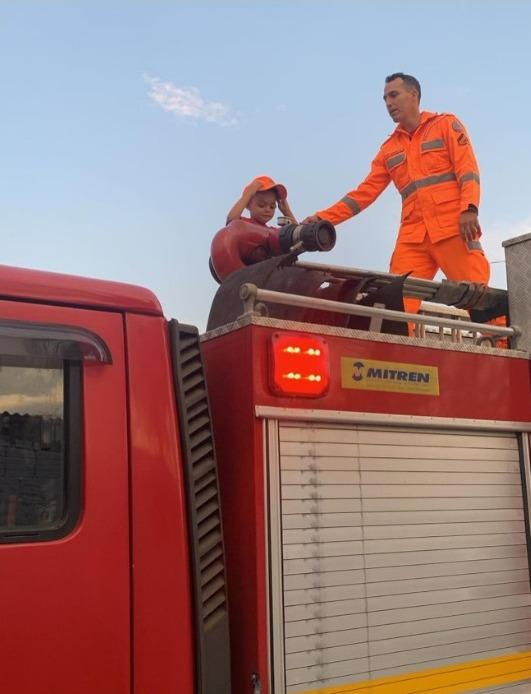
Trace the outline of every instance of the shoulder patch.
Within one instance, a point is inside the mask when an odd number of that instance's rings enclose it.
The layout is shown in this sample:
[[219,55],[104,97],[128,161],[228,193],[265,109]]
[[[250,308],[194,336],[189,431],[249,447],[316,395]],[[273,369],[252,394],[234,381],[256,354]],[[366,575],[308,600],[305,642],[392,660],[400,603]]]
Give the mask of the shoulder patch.
[[461,123],[456,119],[455,118],[452,122],[452,129],[457,132],[462,132],[464,129]]
[[467,137],[464,132],[461,132],[457,138],[457,141],[459,145],[468,145],[469,143],[469,141]]

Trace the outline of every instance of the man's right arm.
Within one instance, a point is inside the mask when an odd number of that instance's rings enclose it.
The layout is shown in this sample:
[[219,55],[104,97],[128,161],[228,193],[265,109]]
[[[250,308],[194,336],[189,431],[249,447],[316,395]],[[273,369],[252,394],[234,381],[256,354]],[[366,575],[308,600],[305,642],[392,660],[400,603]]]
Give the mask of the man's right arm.
[[372,163],[370,172],[363,182],[355,189],[349,192],[340,200],[328,208],[319,211],[304,220],[304,222],[316,221],[322,219],[329,221],[334,224],[338,224],[348,219],[357,214],[374,202],[387,186],[391,180],[380,151]]

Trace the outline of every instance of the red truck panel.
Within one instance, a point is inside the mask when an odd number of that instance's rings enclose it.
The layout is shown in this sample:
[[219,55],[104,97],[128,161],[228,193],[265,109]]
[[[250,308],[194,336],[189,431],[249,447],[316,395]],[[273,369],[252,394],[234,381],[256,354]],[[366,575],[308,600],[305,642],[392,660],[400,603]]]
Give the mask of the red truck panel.
[[89,307],[103,309],[121,310],[158,315],[163,315],[159,301],[150,290],[130,284],[74,276],[63,274],[4,266],[0,266],[0,298],[8,298],[25,299],[31,302]]
[[[203,344],[218,463],[220,467],[220,494],[222,503],[229,602],[233,694],[250,694],[252,673],[264,674],[267,670],[268,657],[266,559],[266,528],[264,523],[263,468],[260,464],[263,443],[260,423],[255,417],[253,407],[253,336],[249,330],[226,335],[221,342],[217,340]],[[261,694],[269,694],[267,684],[263,679]]]
[[194,693],[192,630],[189,577],[190,573],[185,502],[172,374],[166,322],[162,318],[128,315],[126,321],[128,346],[132,509],[132,539],[135,694],[190,694]]
[[102,336],[112,352],[113,364],[84,365],[84,443],[82,515],[77,527],[71,534],[57,541],[0,545],[0,612],[1,616],[0,649],[2,656],[1,690],[18,694],[130,694],[130,640],[129,521],[124,347],[122,317],[116,314],[2,301],[0,305],[1,315],[6,318],[81,326]]
[[[275,396],[268,386],[269,342],[273,329],[254,325],[252,351],[254,365],[253,374],[254,404],[280,407],[315,408],[349,411],[461,418],[471,418],[510,421],[528,421],[531,408],[531,395],[528,360],[484,353],[474,353],[348,338],[331,335],[325,336],[330,350],[331,380],[328,393],[323,397],[307,399]],[[367,359],[438,367],[440,391],[439,396],[348,389],[341,386],[341,358],[354,360]],[[216,341],[222,353],[231,349]]]
[[[531,404],[529,365],[527,359],[476,352],[418,346],[396,342],[358,339],[332,334],[324,336],[329,346],[331,371],[330,388],[324,396],[315,398],[276,396],[269,386],[270,339],[277,329],[262,325],[251,325],[207,340],[203,343],[218,455],[226,544],[235,694],[247,694],[252,672],[260,673],[263,694],[269,694],[267,605],[266,526],[264,465],[267,458],[261,420],[256,417],[255,406],[269,406],[300,411],[303,420],[305,410],[319,410],[485,420],[496,420],[528,423]],[[341,376],[342,358],[347,365],[370,360],[411,365],[413,372],[418,365],[438,369],[439,394],[358,390],[347,387]]]

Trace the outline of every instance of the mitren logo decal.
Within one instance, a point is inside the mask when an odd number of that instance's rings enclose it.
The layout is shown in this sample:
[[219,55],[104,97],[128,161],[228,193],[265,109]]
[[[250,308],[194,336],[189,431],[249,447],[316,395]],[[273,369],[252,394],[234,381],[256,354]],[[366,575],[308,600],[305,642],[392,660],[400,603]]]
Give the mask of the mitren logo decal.
[[422,394],[427,395],[439,395],[438,367],[415,364],[380,361],[354,357],[341,357],[341,384],[343,388]]

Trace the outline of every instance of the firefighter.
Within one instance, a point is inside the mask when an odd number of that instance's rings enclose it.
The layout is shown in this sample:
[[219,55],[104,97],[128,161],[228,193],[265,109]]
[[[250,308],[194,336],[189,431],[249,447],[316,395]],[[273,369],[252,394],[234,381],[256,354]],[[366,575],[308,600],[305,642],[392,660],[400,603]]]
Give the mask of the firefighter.
[[[453,115],[420,111],[421,86],[415,77],[402,73],[394,73],[386,78],[383,98],[389,114],[397,127],[381,147],[373,161],[370,173],[361,184],[332,206],[322,210],[304,220],[308,222],[324,219],[337,224],[359,213],[373,202],[392,180],[402,197],[402,213],[398,236],[390,263],[390,272],[432,279],[440,268],[448,279],[488,284],[490,274],[490,267],[480,244],[481,231],[478,219],[480,192],[480,180],[477,162],[465,126]],[[406,311],[417,312],[421,301],[407,298],[404,303]]]

